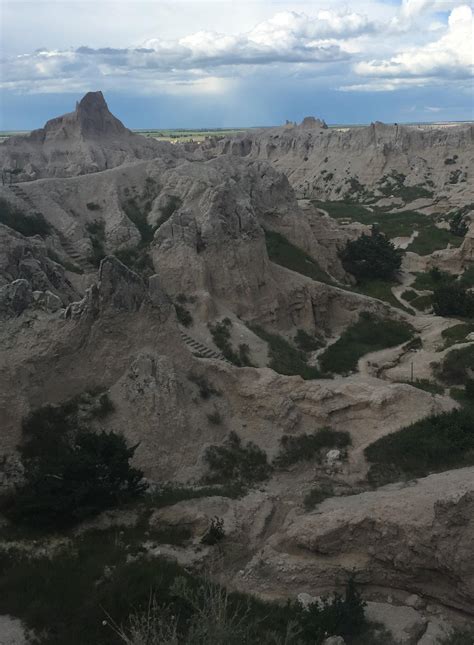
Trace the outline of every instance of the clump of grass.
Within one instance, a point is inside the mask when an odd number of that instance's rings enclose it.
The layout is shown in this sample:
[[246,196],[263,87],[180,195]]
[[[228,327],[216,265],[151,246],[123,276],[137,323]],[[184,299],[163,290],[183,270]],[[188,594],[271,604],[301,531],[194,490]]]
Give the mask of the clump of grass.
[[436,374],[439,379],[449,385],[462,385],[471,377],[474,370],[474,344],[471,344],[466,347],[452,350],[445,356],[443,361],[436,371]]
[[292,345],[284,338],[276,334],[268,332],[258,325],[249,325],[249,328],[258,336],[268,343],[270,360],[269,367],[281,374],[288,375],[298,375],[307,380],[322,378],[322,375],[318,368],[308,365],[306,357],[304,353]]
[[314,510],[316,506],[326,499],[330,497],[334,496],[334,488],[332,484],[328,483],[326,484],[322,484],[314,487],[305,495],[303,503],[304,503],[304,507],[307,512]]
[[202,375],[198,375],[192,372],[188,373],[188,379],[198,387],[200,397],[204,400],[208,400],[213,396],[221,396],[221,392],[212,386],[206,378],[206,377]]
[[434,268],[427,272],[420,272],[415,274],[416,278],[412,285],[414,289],[421,290],[430,290],[432,291],[444,284],[450,284],[455,280],[455,276],[446,272],[442,271],[437,268]]
[[351,445],[351,438],[349,433],[344,431],[336,431],[329,428],[324,428],[312,434],[288,435],[283,435],[280,440],[280,449],[278,454],[274,460],[274,465],[279,468],[286,468],[298,462],[311,460],[320,453],[321,450],[334,448],[345,449]]
[[45,219],[41,213],[33,213],[27,214],[10,204],[7,200],[0,198],[0,223],[3,224],[27,237],[38,235],[44,238],[51,232],[51,225]]
[[433,394],[444,394],[444,387],[435,382],[428,379],[416,379],[412,381],[403,381],[405,383]]
[[322,270],[316,261],[304,251],[291,243],[282,234],[272,231],[265,231],[265,236],[268,255],[271,261],[282,266],[311,278],[317,281],[332,284],[334,282],[326,272]]
[[402,292],[401,297],[408,302],[410,302],[414,300],[419,297],[416,291],[412,290],[404,290],[406,291]]
[[381,484],[406,478],[422,477],[432,473],[467,466],[474,464],[474,426],[472,413],[467,410],[457,410],[450,412],[428,417],[398,431],[382,437],[367,447],[364,452],[367,459],[371,464],[369,472],[369,481],[374,484]]
[[443,330],[442,333],[442,337],[444,340],[444,349],[458,343],[466,342],[466,338],[469,334],[474,332],[474,323],[461,323]]
[[228,318],[224,318],[223,320],[214,324],[215,325],[209,324],[208,326],[215,344],[220,350],[226,359],[238,367],[251,366],[250,355],[250,350],[248,344],[240,344],[237,353],[233,348],[231,341],[231,335],[232,321]]
[[191,314],[187,308],[180,304],[176,303],[175,302],[174,306],[176,313],[177,318],[179,323],[185,327],[189,327],[193,325],[193,318]]
[[398,283],[394,281],[389,281],[377,279],[372,280],[365,280],[352,289],[357,292],[383,301],[388,303],[395,308],[401,308],[409,313],[413,313],[413,311],[403,305],[394,295],[392,291],[393,287],[398,286]]
[[233,482],[244,485],[252,484],[265,480],[270,476],[271,468],[268,462],[266,453],[252,442],[248,442],[244,445],[239,437],[235,432],[231,432],[223,444],[210,446],[205,450],[204,459],[208,467],[208,473],[203,479],[204,483],[211,484],[222,484]]
[[433,296],[429,294],[421,295],[411,301],[411,306],[415,307],[419,311],[424,312],[432,308],[433,304]]
[[325,372],[332,372],[340,374],[347,374],[355,370],[359,359],[365,354],[402,344],[413,338],[414,331],[409,323],[391,320],[382,320],[364,311],[360,316],[359,321],[346,329],[336,343],[330,345],[320,357],[320,365]]
[[302,329],[298,329],[296,334],[294,338],[295,343],[300,350],[307,353],[317,350],[324,346],[324,342],[319,338],[314,335],[311,335]]

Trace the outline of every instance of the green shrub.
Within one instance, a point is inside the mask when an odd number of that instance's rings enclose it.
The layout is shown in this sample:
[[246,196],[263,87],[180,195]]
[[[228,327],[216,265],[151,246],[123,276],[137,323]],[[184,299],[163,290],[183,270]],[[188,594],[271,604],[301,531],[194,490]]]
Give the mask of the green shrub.
[[101,206],[99,204],[92,202],[88,202],[86,205],[87,209],[91,211],[96,211],[101,210]]
[[85,225],[88,232],[92,247],[92,252],[88,260],[95,266],[99,266],[101,261],[105,256],[105,223],[102,221],[96,220]]
[[328,498],[334,496],[334,489],[331,483],[326,484],[322,484],[312,488],[304,497],[304,507],[307,512],[311,511],[323,501]]
[[185,327],[189,327],[193,325],[193,318],[191,314],[187,308],[180,304],[175,303],[174,305],[178,322]]
[[280,449],[278,454],[274,460],[274,466],[281,468],[286,468],[301,461],[307,461],[313,459],[321,450],[335,448],[344,449],[351,445],[351,438],[348,432],[335,431],[329,428],[324,428],[312,434],[290,435],[283,435],[280,440]]
[[393,280],[401,268],[402,252],[395,247],[375,226],[372,230],[371,236],[364,234],[355,240],[347,242],[345,248],[339,253],[344,269],[348,272],[355,276],[357,281],[371,280],[375,278],[385,280]]
[[463,385],[468,378],[471,378],[471,373],[474,369],[474,344],[461,348],[452,350],[446,354],[442,363],[437,369],[437,375],[440,380],[450,385]]
[[416,291],[410,290],[405,290],[401,295],[402,298],[408,302],[410,302],[419,297]]
[[306,352],[311,352],[319,349],[324,346],[324,342],[315,336],[308,333],[302,329],[298,329],[294,339],[295,343],[301,351]]
[[426,476],[431,473],[467,466],[474,465],[474,427],[472,413],[466,410],[457,410],[440,415],[427,417],[400,430],[382,437],[367,447],[364,452],[368,461],[372,464],[369,473],[369,479],[372,483],[381,484],[405,478]]
[[210,396],[220,396],[221,392],[210,385],[208,381],[204,375],[198,375],[191,372],[188,375],[188,379],[198,387],[200,396],[204,401],[212,397]]
[[148,278],[155,273],[154,265],[146,247],[142,243],[136,247],[117,250],[113,253],[117,258],[131,270],[144,278]]
[[279,373],[286,375],[298,375],[307,380],[321,378],[322,376],[318,368],[308,365],[306,357],[304,353],[294,347],[282,337],[276,334],[268,332],[258,325],[248,325],[253,332],[268,343],[270,360],[269,367]]
[[466,342],[466,338],[470,333],[474,332],[474,323],[461,323],[448,328],[442,331],[442,337],[445,341],[444,348],[447,348],[457,343]]
[[251,484],[267,479],[272,471],[268,463],[266,453],[251,441],[243,445],[241,439],[235,432],[231,432],[223,444],[210,446],[205,450],[204,458],[209,470],[203,481],[208,484],[222,484],[230,482],[240,483],[244,485]]
[[209,526],[206,532],[202,538],[200,543],[210,546],[214,546],[225,538],[224,522],[223,519],[216,516],[217,517],[211,518]]
[[0,223],[5,225],[27,237],[38,235],[44,238],[51,232],[51,227],[44,217],[41,213],[35,213],[27,214],[10,204],[7,200],[0,198]]
[[465,237],[466,234],[469,228],[469,226],[462,212],[456,212],[452,217],[450,221],[450,232],[454,235],[461,237]]
[[422,295],[418,297],[411,301],[411,306],[416,308],[419,311],[425,312],[433,306],[433,296],[428,294],[426,295]]
[[429,392],[433,394],[444,394],[444,388],[435,382],[428,379],[416,379],[412,381],[405,381],[404,383],[408,384],[419,389]]
[[435,313],[440,316],[447,316],[474,317],[474,294],[469,291],[459,283],[454,282],[448,285],[443,285],[435,289],[433,296],[433,309]]
[[409,341],[413,336],[414,329],[408,323],[390,320],[381,320],[368,313],[362,313],[358,322],[349,327],[334,344],[330,345],[320,357],[320,364],[324,372],[332,372],[342,374],[347,374],[356,369],[359,359],[366,354],[372,352],[395,346]]
[[311,278],[316,281],[332,284],[334,282],[327,273],[323,271],[316,261],[304,251],[294,245],[281,234],[273,231],[265,230],[265,237],[268,256],[271,261],[291,270]]
[[208,420],[211,425],[221,425],[222,423],[222,417],[218,410],[215,410],[215,411],[207,415]]
[[215,325],[209,324],[208,326],[215,344],[220,350],[223,356],[230,362],[239,367],[246,366],[251,366],[249,354],[249,347],[245,344],[240,344],[237,353],[233,348],[231,341],[231,335],[232,321],[228,318],[224,318],[223,320],[214,324]]

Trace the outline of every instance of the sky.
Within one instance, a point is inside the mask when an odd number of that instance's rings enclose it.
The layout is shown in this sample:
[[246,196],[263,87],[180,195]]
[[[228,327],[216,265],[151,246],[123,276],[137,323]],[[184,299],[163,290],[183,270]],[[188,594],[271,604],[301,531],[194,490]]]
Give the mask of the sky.
[[274,125],[314,115],[332,123],[350,123],[470,120],[474,115],[473,80],[474,44],[472,7],[467,0],[319,0],[291,2],[280,0],[113,0],[0,0],[0,130],[27,130],[42,126],[47,119],[72,110],[85,91],[102,90],[112,112],[132,128],[193,128]]

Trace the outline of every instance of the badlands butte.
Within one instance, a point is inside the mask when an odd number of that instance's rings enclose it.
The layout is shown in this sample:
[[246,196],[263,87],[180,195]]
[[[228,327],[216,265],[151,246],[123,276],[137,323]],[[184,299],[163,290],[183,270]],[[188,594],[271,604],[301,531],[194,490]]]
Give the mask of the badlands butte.
[[[187,144],[164,143],[132,132],[110,113],[101,92],[90,92],[67,114],[24,136],[12,136],[0,145],[0,480],[2,497],[0,531],[0,641],[87,645],[127,643],[247,643],[472,644],[474,613],[474,241],[473,124],[438,127],[373,124],[367,127],[335,129],[316,119]],[[146,636],[133,636],[127,617],[167,577],[172,566],[196,581],[199,575],[266,602],[259,628],[242,637],[240,616],[227,636]],[[77,455],[81,436],[124,436],[133,468],[144,474],[147,492],[118,506],[119,492],[101,505],[97,492],[81,507],[82,479],[65,480],[76,466],[60,464],[61,454]],[[340,617],[333,626],[319,628],[335,591],[348,594],[353,583],[365,602],[362,628]],[[288,612],[314,618],[314,632],[282,632],[275,617],[272,641],[265,622],[277,606]],[[176,618],[163,610],[171,629]]]

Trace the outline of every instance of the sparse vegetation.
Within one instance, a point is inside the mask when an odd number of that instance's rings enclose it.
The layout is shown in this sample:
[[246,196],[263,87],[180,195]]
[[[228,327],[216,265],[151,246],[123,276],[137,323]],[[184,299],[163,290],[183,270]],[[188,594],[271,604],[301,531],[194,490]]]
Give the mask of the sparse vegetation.
[[351,445],[351,438],[349,433],[344,431],[336,431],[329,428],[324,428],[312,434],[288,435],[283,435],[280,440],[280,450],[274,461],[274,465],[279,468],[286,468],[296,463],[313,459],[319,455],[321,450],[334,448],[345,449]]
[[366,354],[372,352],[402,344],[413,338],[414,329],[407,323],[399,321],[379,319],[369,313],[365,312],[360,315],[358,322],[349,327],[334,344],[330,345],[320,357],[320,364],[323,371],[341,374],[347,374],[356,369],[359,359]]
[[425,418],[402,429],[382,437],[365,449],[365,456],[371,464],[369,472],[369,482],[377,485],[406,478],[422,477],[434,472],[474,465],[474,427],[472,413],[465,410],[456,410],[451,412]]
[[226,359],[238,367],[251,366],[250,358],[249,354],[250,350],[247,344],[240,344],[237,352],[233,349],[231,341],[231,335],[232,321],[228,318],[224,318],[223,320],[214,324],[215,325],[209,324],[208,326],[215,344],[220,350]]
[[463,385],[467,379],[471,378],[474,370],[474,343],[465,347],[451,350],[445,357],[443,361],[436,371],[437,377],[442,381],[450,385]]
[[141,244],[136,247],[116,250],[114,254],[117,258],[131,270],[144,278],[148,278],[155,273],[155,271],[152,260],[148,252],[146,247]]
[[439,645],[472,645],[474,642],[474,628],[470,627],[460,628],[452,630],[450,634],[447,637],[440,640]]
[[304,500],[304,507],[307,512],[314,510],[321,502],[330,497],[334,496],[334,489],[332,483],[326,483],[314,487],[305,495]]
[[467,342],[466,339],[469,334],[474,332],[474,323],[461,323],[443,330],[442,333],[442,337],[444,340],[444,348],[447,348],[453,345],[458,343]]
[[198,387],[200,396],[202,400],[207,400],[213,396],[220,396],[221,392],[212,386],[209,382],[204,375],[198,375],[192,372],[188,373],[188,379]]
[[38,235],[44,238],[51,232],[51,227],[44,217],[41,213],[33,213],[27,214],[10,204],[7,200],[0,198],[0,224],[3,224],[27,237]]
[[312,352],[321,348],[325,345],[324,341],[320,338],[310,334],[302,329],[298,329],[296,334],[294,338],[295,343],[300,350],[307,353]]
[[201,543],[209,546],[213,546],[217,544],[225,538],[224,522],[223,519],[217,516],[213,518],[212,517],[209,526],[206,532],[202,538]]
[[185,327],[189,327],[193,325],[193,318],[191,314],[187,308],[181,304],[175,303],[174,306],[177,318],[179,323]]
[[92,252],[88,259],[95,266],[99,266],[101,261],[105,256],[105,222],[98,220],[86,224],[86,228],[88,232],[92,247]]
[[204,458],[209,470],[203,481],[207,484],[222,484],[232,482],[246,486],[267,479],[271,472],[271,467],[268,462],[266,453],[252,442],[248,442],[244,445],[239,436],[232,431],[222,444],[209,446],[205,452]]
[[444,388],[437,383],[428,379],[415,379],[412,381],[405,381],[405,383],[417,388],[428,392],[432,394],[444,394]]
[[161,208],[161,215],[156,224],[156,229],[169,220],[176,210],[181,207],[182,203],[181,199],[177,196],[168,196],[168,200],[165,206]]
[[430,271],[422,273],[415,273],[416,278],[412,285],[416,290],[433,290],[443,285],[451,284],[455,278],[454,276],[435,267],[430,270]]
[[356,279],[359,283],[376,278],[389,281],[394,279],[400,268],[402,255],[393,245],[381,232],[374,228],[370,236],[364,234],[354,241],[348,241],[345,248],[340,253],[340,257],[345,270],[354,275]]
[[266,230],[265,235],[268,256],[271,261],[284,267],[318,281],[331,284],[334,282],[327,273],[321,269],[317,262],[304,251],[291,243],[282,235],[276,232]]
[[276,334],[268,332],[258,325],[249,325],[250,329],[261,338],[268,343],[270,360],[269,367],[281,374],[290,375],[298,375],[307,380],[321,378],[322,375],[318,368],[308,365],[306,361],[306,357],[304,353],[293,346],[282,337]]
[[436,314],[440,316],[455,317],[465,317],[469,318],[474,317],[474,293],[470,292],[458,282],[452,282],[448,284],[443,284],[434,290],[433,297],[433,309]]
[[211,425],[221,425],[223,420],[221,415],[218,410],[214,410],[213,412],[207,415],[208,420]]

